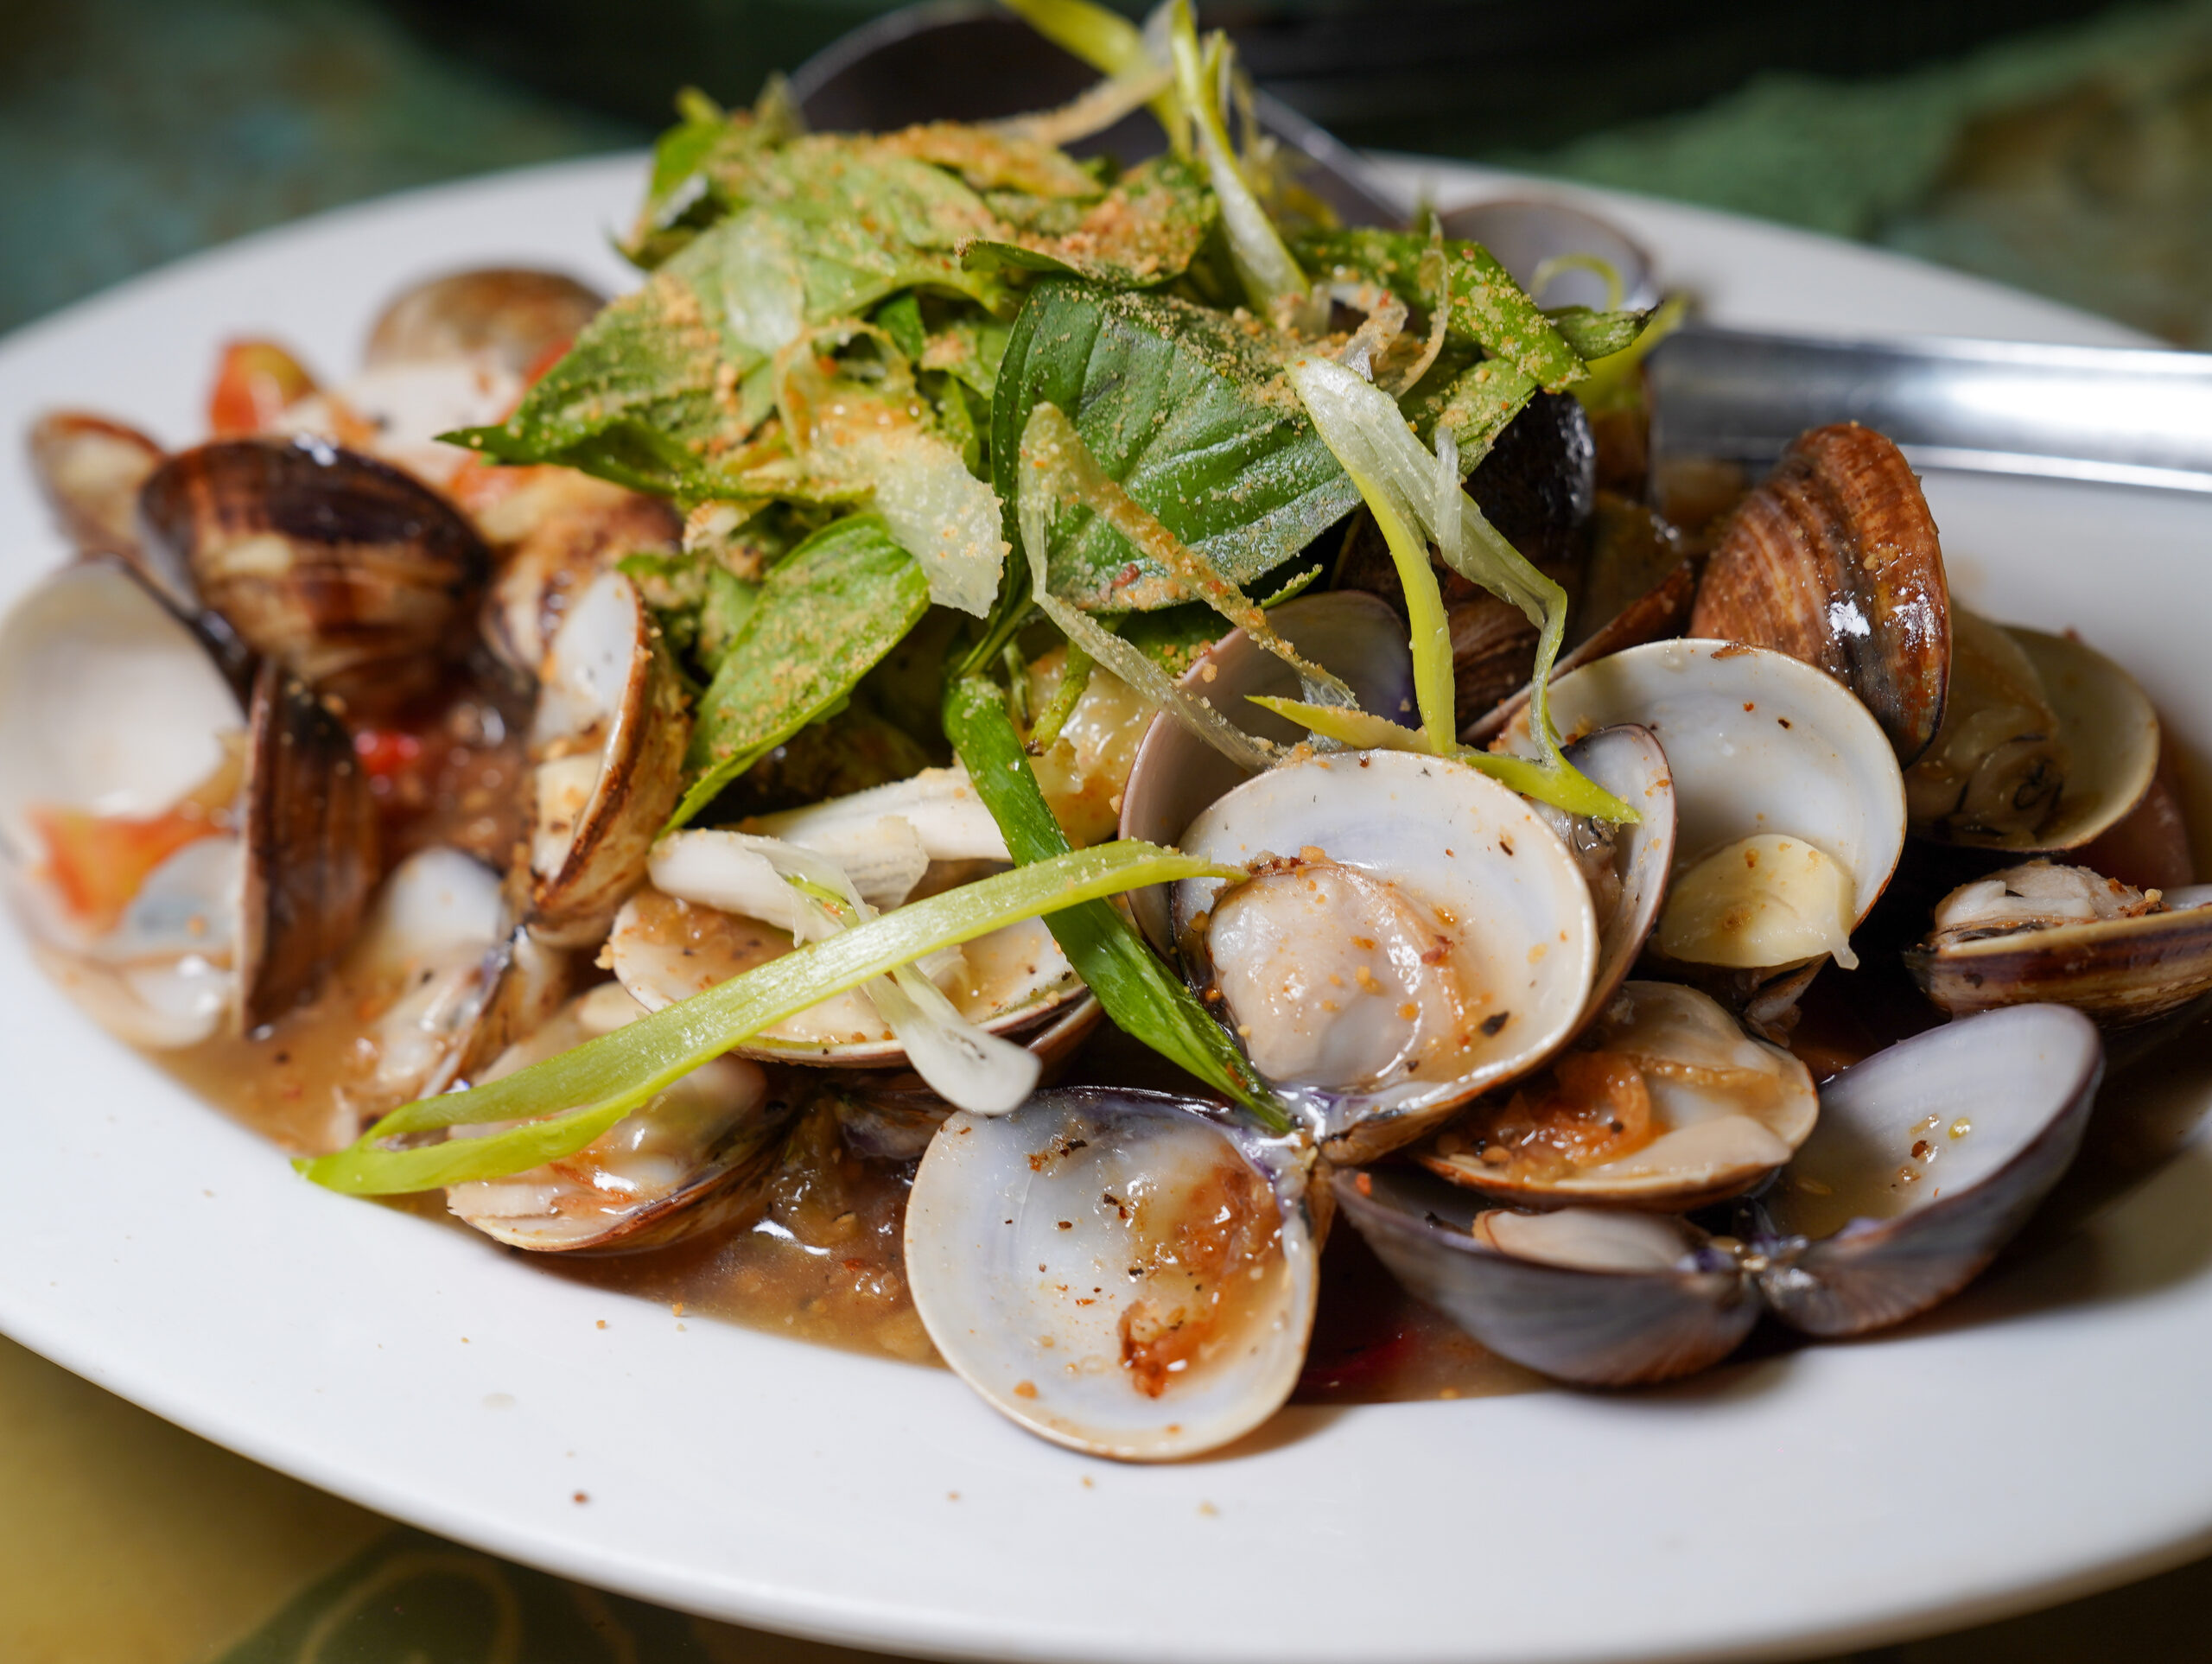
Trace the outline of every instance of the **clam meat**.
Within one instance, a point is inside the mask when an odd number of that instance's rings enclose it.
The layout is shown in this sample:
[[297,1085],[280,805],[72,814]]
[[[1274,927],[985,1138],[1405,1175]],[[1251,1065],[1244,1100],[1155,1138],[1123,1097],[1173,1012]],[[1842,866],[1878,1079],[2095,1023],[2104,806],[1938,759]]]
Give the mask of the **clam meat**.
[[[1558,679],[1550,692],[1554,721],[1570,735],[1624,721],[1645,725],[1664,749],[1677,809],[1675,869],[1655,943],[1667,961],[1730,971],[1766,973],[1816,963],[1830,956],[1847,967],[1855,961],[1850,934],[1883,892],[1904,847],[1905,820],[1902,774],[1888,740],[1865,706],[1838,682],[1793,657],[1737,644],[1694,639],[1656,642],[1600,658]],[[1529,746],[1525,711],[1501,736],[1500,744],[1524,751]]]
[[1185,851],[1250,872],[1246,881],[1186,880],[1173,889],[1171,918],[1188,974],[1265,1079],[1313,1109],[1332,1159],[1362,1160],[1411,1140],[1457,1104],[1541,1063],[1573,1035],[1597,975],[1599,934],[1593,904],[1576,858],[1527,801],[1468,765],[1403,752],[1342,752],[1290,762],[1246,782],[1210,805],[1182,835]]
[[2167,896],[2154,889],[2145,892],[2082,867],[2037,859],[1971,881],[1953,891],[1937,905],[1929,937],[1905,954],[1906,967],[1931,1000],[1954,1016],[2016,1004],[2048,1001],[2075,1007],[2107,1028],[2130,1028],[2164,1019],[2212,993],[2212,886],[2192,886]]
[[1789,1052],[1747,1034],[1725,1009],[1698,990],[1666,982],[1625,982],[1572,1048],[1500,1102],[1487,1102],[1452,1121],[1416,1153],[1421,1164],[1443,1177],[1521,1205],[1542,1208],[1581,1204],[1685,1210],[1743,1192],[1784,1165],[1814,1127],[1818,1098],[1809,1071]]
[[2070,637],[1999,625],[1958,608],[1954,659],[1955,696],[1932,746],[1905,777],[1913,832],[1933,841],[2027,854],[2079,849],[2113,827],[2145,798],[2159,768],[2160,725],[2146,695],[2121,665]]

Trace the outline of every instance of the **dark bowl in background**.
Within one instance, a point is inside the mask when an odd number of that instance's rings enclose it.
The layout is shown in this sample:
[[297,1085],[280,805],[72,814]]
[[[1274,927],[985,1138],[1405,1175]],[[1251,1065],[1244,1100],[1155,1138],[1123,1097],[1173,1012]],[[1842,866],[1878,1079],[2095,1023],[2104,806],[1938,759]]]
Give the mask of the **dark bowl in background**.
[[[1998,36],[2109,9],[2113,0],[1865,0],[1848,7],[1719,0],[1693,7],[1650,0],[1230,0],[1198,5],[1201,23],[1229,29],[1255,78],[1297,109],[1354,144],[1450,154],[1545,148],[1604,126],[1692,107],[1736,86],[1762,69],[1787,69],[1847,78],[1889,73],[1958,54]],[[791,70],[836,37],[895,8],[879,0],[385,0],[423,39],[543,90],[635,121],[664,123],[675,88],[695,84],[729,104],[748,101],[771,70]],[[988,64],[963,60],[948,73],[969,82],[989,79]],[[1014,97],[1015,108],[1053,103],[1050,91]]]

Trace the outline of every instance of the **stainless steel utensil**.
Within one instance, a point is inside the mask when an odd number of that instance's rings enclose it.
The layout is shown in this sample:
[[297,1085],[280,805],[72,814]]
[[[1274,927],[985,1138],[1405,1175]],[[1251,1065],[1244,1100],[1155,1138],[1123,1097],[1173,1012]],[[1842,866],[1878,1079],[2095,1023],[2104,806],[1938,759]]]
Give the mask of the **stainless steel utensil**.
[[2153,348],[2108,348],[1957,339],[1855,341],[1795,339],[1694,325],[1683,327],[1653,350],[1647,365],[1653,461],[1694,456],[1760,466],[1773,461],[1799,431],[1826,423],[1856,420],[1891,437],[1916,467],[2050,477],[2212,492],[2212,355]]

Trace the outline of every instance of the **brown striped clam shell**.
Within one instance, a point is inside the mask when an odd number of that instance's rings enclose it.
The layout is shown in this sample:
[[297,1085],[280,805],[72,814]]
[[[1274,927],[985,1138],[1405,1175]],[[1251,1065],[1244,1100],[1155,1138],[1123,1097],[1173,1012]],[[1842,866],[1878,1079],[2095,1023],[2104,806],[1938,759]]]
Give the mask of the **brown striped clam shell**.
[[1736,510],[1707,563],[1688,634],[1773,648],[1818,666],[1847,685],[1874,714],[1903,762],[1908,765],[1927,747],[1941,721],[1947,689],[1950,645],[1949,600],[1936,528],[1913,471],[1896,446],[1882,435],[1854,423],[1809,430],[1792,443],[1774,471]]
[[466,651],[491,561],[484,543],[454,507],[413,476],[384,462],[308,438],[220,440],[173,456],[149,476],[138,500],[144,553],[165,594],[189,594],[226,621],[248,646],[353,708],[389,708],[436,681],[445,663]]

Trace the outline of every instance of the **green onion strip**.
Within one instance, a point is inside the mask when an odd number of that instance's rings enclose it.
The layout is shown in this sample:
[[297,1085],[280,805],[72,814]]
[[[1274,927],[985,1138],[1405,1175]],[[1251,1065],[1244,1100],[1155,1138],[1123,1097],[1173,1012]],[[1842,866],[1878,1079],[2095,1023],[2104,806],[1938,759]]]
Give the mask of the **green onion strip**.
[[[1016,922],[1102,900],[1122,891],[1195,877],[1242,878],[1240,869],[1223,868],[1137,841],[1122,841],[1041,861],[913,903],[786,955],[600,1038],[492,1083],[405,1105],[385,1116],[345,1151],[296,1163],[306,1176],[327,1188],[353,1194],[387,1194],[426,1190],[524,1172],[581,1150],[675,1081],[765,1028],[941,948],[961,944]],[[495,1134],[399,1149],[383,1147],[391,1139],[457,1126],[524,1121]]]
[[[1045,922],[1068,958],[1116,1026],[1241,1106],[1270,1133],[1290,1132],[1294,1120],[1181,980],[1153,952],[1122,911],[1103,900],[1049,914]],[[978,676],[950,683],[943,703],[944,727],[1018,863],[1065,860],[1066,840],[1039,789],[996,684]],[[1192,876],[1214,875],[1211,867]]]
[[[1563,638],[1567,601],[1564,591],[1529,563],[1495,529],[1456,481],[1456,456],[1435,457],[1417,439],[1393,399],[1350,368],[1324,358],[1305,357],[1287,372],[1320,435],[1353,480],[1386,539],[1407,597],[1422,749],[1461,759],[1567,812],[1615,822],[1635,821],[1636,812],[1567,764],[1548,715],[1548,683]],[[1529,706],[1531,734],[1541,757],[1526,767],[1459,746],[1454,729],[1454,688],[1449,631],[1428,549],[1431,540],[1452,569],[1518,607],[1541,630]],[[1329,737],[1340,737],[1343,722],[1325,716],[1319,726],[1289,702],[1268,702],[1270,707]]]

